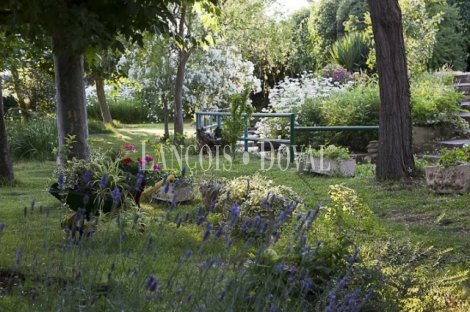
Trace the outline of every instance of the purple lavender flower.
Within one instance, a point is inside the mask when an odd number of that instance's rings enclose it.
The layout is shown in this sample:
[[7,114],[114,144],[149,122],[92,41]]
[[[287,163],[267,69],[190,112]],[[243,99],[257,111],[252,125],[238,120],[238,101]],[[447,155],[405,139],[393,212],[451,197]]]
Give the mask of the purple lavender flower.
[[167,194],[169,192],[170,184],[171,183],[166,183],[164,189],[164,193]]
[[231,214],[233,215],[231,216],[238,217],[241,211],[241,207],[239,210],[238,205],[238,203],[235,203],[232,207]]
[[83,203],[85,207],[88,203],[90,199],[88,194],[85,194],[83,197]]
[[151,245],[152,245],[153,239],[152,237],[149,237],[148,244],[147,245],[147,249],[150,249]]
[[106,188],[108,180],[107,172],[104,172],[104,173],[100,180],[100,186],[102,189]]
[[83,180],[88,181],[92,176],[92,171],[87,171],[82,177]]
[[33,199],[31,202],[31,213],[33,213],[35,204],[35,200]]
[[215,199],[211,204],[209,210],[211,212],[213,212],[215,208],[216,203]]
[[224,226],[223,223],[216,231],[214,234],[214,237],[217,238],[218,238],[222,235]]
[[16,263],[19,264],[21,260],[22,254],[22,248],[19,248],[17,252],[16,259]]
[[241,228],[240,229],[241,232],[247,231],[249,227],[250,223],[250,220],[246,219],[243,224]]
[[0,235],[2,233],[6,225],[5,222],[1,222],[0,225]]
[[158,291],[158,282],[156,278],[152,275],[150,275],[146,282],[144,286],[145,289],[152,292],[157,291]]
[[182,180],[185,176],[186,172],[186,167],[183,167],[182,169],[181,176]]
[[58,183],[59,189],[64,189],[65,176],[62,174],[60,174],[58,178]]
[[203,237],[203,241],[206,241],[211,234],[212,229],[213,227],[212,223],[208,222],[210,223],[207,223],[205,233],[204,231]]
[[189,248],[186,252],[186,258],[189,258],[192,254],[192,252]]
[[137,191],[139,191],[143,181],[144,177],[144,173],[141,171],[140,170],[137,176],[137,179],[135,187],[136,192]]
[[115,187],[113,191],[112,192],[112,196],[113,200],[115,203],[118,202],[121,196],[121,192],[118,187]]

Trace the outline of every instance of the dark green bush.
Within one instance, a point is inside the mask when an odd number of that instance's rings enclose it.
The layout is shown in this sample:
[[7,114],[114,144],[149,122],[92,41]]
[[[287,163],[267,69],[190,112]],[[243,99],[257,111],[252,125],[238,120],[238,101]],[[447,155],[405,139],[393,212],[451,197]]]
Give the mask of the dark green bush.
[[428,68],[435,70],[439,70],[445,65],[450,67],[454,70],[465,70],[467,66],[466,61],[466,41],[464,25],[459,19],[460,16],[458,8],[443,2],[436,2],[430,1],[427,5],[427,9],[432,16],[440,12],[444,12],[442,21],[439,25],[439,29],[436,35],[436,41],[433,48],[433,53],[431,58],[428,62]]

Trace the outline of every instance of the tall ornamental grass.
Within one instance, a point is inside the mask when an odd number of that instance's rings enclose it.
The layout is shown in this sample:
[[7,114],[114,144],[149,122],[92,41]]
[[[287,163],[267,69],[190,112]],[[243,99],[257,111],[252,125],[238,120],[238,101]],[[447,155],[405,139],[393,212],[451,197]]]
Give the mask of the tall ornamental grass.
[[34,118],[16,121],[9,121],[7,124],[7,129],[8,145],[12,159],[17,160],[38,160],[36,161],[53,160],[55,157],[55,152],[58,148],[58,131],[56,117],[42,116],[35,116]]

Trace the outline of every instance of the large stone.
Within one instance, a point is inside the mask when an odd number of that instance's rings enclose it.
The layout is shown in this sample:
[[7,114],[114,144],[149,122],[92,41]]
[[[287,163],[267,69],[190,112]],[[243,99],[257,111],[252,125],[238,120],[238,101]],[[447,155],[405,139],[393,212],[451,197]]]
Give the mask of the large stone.
[[470,165],[462,165],[458,166],[447,166],[449,167],[436,166],[426,167],[425,173],[426,181],[428,188],[438,193],[467,193],[470,189]]
[[299,172],[309,172],[321,174],[326,175],[330,177],[335,176],[354,177],[355,173],[356,161],[355,159],[341,160],[334,160],[326,158],[314,157],[308,157],[299,161]]
[[435,148],[434,141],[442,137],[441,129],[435,127],[429,126],[425,127],[413,126],[413,136],[412,141],[413,153],[433,152]]

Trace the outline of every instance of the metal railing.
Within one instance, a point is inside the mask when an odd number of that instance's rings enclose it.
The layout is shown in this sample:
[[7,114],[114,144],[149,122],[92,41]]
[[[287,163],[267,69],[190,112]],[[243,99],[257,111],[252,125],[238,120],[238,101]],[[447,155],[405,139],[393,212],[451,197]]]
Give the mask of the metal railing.
[[[248,136],[248,119],[245,114],[245,126],[244,136],[239,138],[244,142],[244,150],[248,152],[248,142],[252,141],[255,142],[270,142],[288,144],[289,148],[290,162],[294,162],[294,152],[293,148],[295,141],[295,132],[328,131],[377,131],[380,126],[302,126],[295,126],[295,113],[253,113],[251,117],[276,117],[289,118],[290,120],[289,139],[277,139],[253,137]],[[204,129],[211,129],[214,127],[222,127],[222,116],[231,116],[231,113],[225,112],[206,112],[200,111],[196,113],[196,129],[199,130],[203,122]],[[209,121],[204,117],[205,116],[209,116]],[[215,126],[213,121],[215,116]]]

